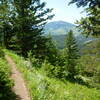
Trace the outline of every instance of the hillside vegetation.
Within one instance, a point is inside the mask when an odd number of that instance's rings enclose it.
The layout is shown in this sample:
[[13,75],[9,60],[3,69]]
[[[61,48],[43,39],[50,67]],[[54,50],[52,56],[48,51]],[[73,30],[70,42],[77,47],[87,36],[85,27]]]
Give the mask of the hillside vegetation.
[[[14,60],[16,64],[18,69],[22,74],[27,83],[27,85],[29,89],[32,99],[33,100],[99,100],[100,98],[100,90],[98,90],[94,88],[89,88],[85,86],[77,84],[78,83],[72,83],[68,81],[61,81],[55,78],[51,78],[47,76],[45,71],[42,69],[36,69],[35,67],[36,65],[31,66],[28,60],[24,60],[24,58],[23,57],[19,57],[19,56],[11,52],[6,51],[6,54],[10,56]],[[43,64],[42,68],[44,66]]]
[[90,36],[88,37],[84,36],[86,35],[81,34],[81,33],[76,26],[76,25],[63,21],[52,21],[54,22],[47,23],[44,28],[44,30],[45,36],[46,36],[50,35],[52,38],[52,39],[56,45],[58,47],[56,48],[63,49],[64,49],[66,45],[65,43],[66,37],[66,36],[70,30],[73,30],[74,35],[79,46],[80,47],[82,47],[84,43],[90,41],[91,39],[91,41],[96,39]]
[[11,99],[15,100],[16,95],[13,93],[12,88],[14,84],[13,85],[13,81],[10,77],[11,75],[10,68],[5,59],[4,58],[4,53],[2,49],[0,47],[0,100],[13,100]]
[[[0,3],[0,48],[0,63],[0,100],[11,100],[15,99],[15,94],[11,91],[12,87],[17,83],[16,81],[14,85],[10,78],[11,76],[10,67],[7,63],[5,59],[5,54],[12,58],[16,64],[14,67],[15,69],[16,65],[18,69],[22,74],[24,78],[23,82],[17,82],[20,87],[25,80],[29,89],[32,100],[100,100],[100,39],[100,0],[69,0],[69,4],[75,3],[77,7],[85,7],[84,11],[86,12],[87,16],[83,18],[76,22],[76,26],[72,24],[61,21],[45,24],[49,21],[55,16],[52,14],[53,8],[46,8],[46,2],[43,2],[43,0],[1,0]],[[60,34],[59,37],[55,35]],[[43,29],[47,27],[47,30]],[[82,37],[84,33],[85,37]],[[55,43],[56,40],[59,43]],[[21,91],[24,93],[26,92]],[[8,62],[10,65],[9,61]]]

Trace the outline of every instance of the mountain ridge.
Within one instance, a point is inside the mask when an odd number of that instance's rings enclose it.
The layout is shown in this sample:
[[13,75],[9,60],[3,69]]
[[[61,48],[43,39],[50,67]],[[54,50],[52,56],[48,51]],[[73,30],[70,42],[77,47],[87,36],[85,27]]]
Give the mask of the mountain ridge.
[[68,22],[60,21],[56,21],[48,23],[47,23],[44,28],[45,34],[49,34],[50,33],[52,35],[56,35],[65,34],[70,30],[75,30],[75,25]]
[[68,31],[72,30],[77,42],[78,45],[79,43],[80,48],[85,42],[90,41],[92,41],[94,39],[90,37],[87,38],[79,32],[75,25],[68,22],[60,21],[55,21],[53,22],[47,23],[44,29],[45,33],[45,35],[51,35],[51,36],[53,40],[54,41],[55,41],[58,48],[63,49],[65,46],[65,39],[68,32]]

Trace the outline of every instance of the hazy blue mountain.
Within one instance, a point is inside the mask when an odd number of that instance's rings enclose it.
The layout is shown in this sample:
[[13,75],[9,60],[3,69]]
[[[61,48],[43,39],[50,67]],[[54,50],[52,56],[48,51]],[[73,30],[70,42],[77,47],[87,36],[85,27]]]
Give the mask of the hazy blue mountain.
[[61,21],[56,21],[48,23],[47,23],[45,27],[48,29],[52,28],[50,29],[56,29],[60,28],[69,29],[73,27],[75,27],[75,25],[67,22]]
[[45,33],[45,35],[46,35],[50,34],[52,37],[52,38],[56,43],[57,47],[62,49],[63,48],[65,47],[65,40],[66,34],[67,34],[69,30],[73,30],[73,32],[76,38],[77,42],[79,45],[80,46],[81,46],[86,42],[93,40],[93,38],[89,37],[87,38],[81,34],[80,33],[78,30],[77,28],[76,30],[76,26],[73,24],[67,22],[61,21],[55,21],[53,22],[47,23],[44,29]]
[[[56,42],[56,44],[59,49],[63,49],[65,46],[65,41],[66,35],[62,35],[64,34],[60,35],[52,35],[52,39]],[[86,38],[86,37],[80,34],[81,35],[79,35],[75,37],[78,45],[79,45],[80,49],[84,44],[91,42],[93,40],[95,40],[91,37]]]
[[67,22],[61,21],[53,21],[55,22],[51,22],[46,24],[44,30],[45,28],[45,32],[46,34],[57,35],[66,34],[68,31],[72,29],[76,34],[78,33],[77,28],[76,30],[75,25]]

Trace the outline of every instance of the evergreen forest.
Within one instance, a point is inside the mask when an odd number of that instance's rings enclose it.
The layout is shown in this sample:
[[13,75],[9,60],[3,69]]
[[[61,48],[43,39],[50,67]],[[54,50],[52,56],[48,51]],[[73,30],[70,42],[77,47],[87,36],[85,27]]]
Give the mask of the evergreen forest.
[[[66,3],[66,8],[68,6],[75,5],[78,9],[83,8],[87,16],[75,21],[75,24],[71,24],[67,23],[68,26],[65,27],[66,23],[58,21],[63,24],[58,25],[56,21],[55,24],[48,24],[52,19],[57,15],[52,13],[54,9],[46,6],[47,2],[46,0],[35,0],[0,0],[0,100],[23,100],[25,99],[20,99],[16,93],[17,90],[13,90],[13,87],[17,84],[24,84],[22,83],[15,83],[12,77],[13,72],[12,67],[16,67],[16,70],[21,74],[27,88],[27,90],[31,99],[29,100],[100,100],[100,0],[69,0],[69,4]],[[6,60],[8,56],[14,63],[10,64],[10,60]],[[59,36],[53,35],[55,32],[61,33]],[[47,24],[48,27],[44,30]],[[63,32],[65,33],[62,36]],[[55,28],[53,29],[49,27]],[[67,0],[64,1],[68,2]]]

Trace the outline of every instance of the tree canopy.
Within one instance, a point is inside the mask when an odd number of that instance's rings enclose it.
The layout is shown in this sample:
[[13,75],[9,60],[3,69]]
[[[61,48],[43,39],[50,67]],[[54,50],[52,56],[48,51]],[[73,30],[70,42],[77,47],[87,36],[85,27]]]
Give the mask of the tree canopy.
[[76,61],[79,57],[79,53],[78,55],[79,51],[78,53],[78,47],[76,41],[76,40],[73,35],[73,31],[71,30],[70,30],[67,35],[66,38],[66,56],[67,54],[66,58],[67,66],[67,70],[69,74],[67,74],[71,77],[75,77],[73,76],[76,75],[76,67],[75,69],[76,65]]
[[[0,29],[2,32],[4,40],[3,42],[5,46],[7,49],[11,49],[16,51],[24,56],[27,56],[27,52],[31,51],[29,50],[33,51],[33,53],[38,55],[40,52],[45,50],[39,50],[41,49],[45,49],[44,46],[46,41],[48,41],[48,39],[41,34],[43,34],[43,30],[44,26],[48,20],[52,18],[54,15],[51,14],[51,13],[53,9],[45,8],[46,3],[39,0],[10,0],[12,1],[6,0],[2,0],[0,3],[0,7],[2,7],[2,9],[0,11],[3,13],[0,14],[1,26],[2,28]],[[2,12],[2,11],[4,7],[4,10],[6,11]]]
[[89,35],[100,35],[100,0],[71,0],[71,2],[69,4],[75,3],[77,6],[78,7],[85,7],[85,10],[87,14],[87,17],[85,18],[81,18],[81,20],[79,21],[77,21],[77,23],[82,33]]

